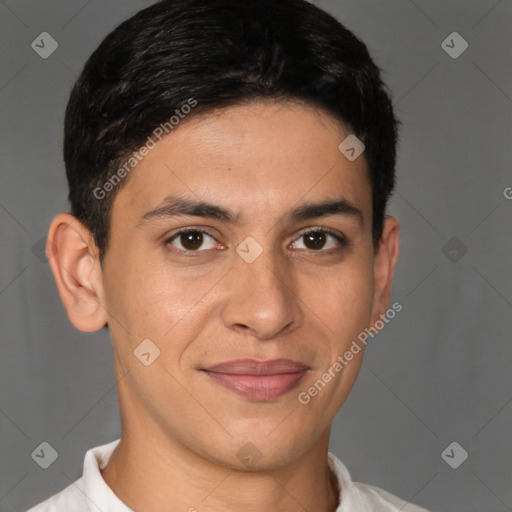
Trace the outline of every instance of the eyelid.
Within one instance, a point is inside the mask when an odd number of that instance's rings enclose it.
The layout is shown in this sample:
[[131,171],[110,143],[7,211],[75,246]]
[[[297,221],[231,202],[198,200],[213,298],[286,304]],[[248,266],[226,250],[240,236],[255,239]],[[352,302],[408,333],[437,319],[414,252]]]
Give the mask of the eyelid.
[[[167,246],[172,243],[175,239],[179,238],[182,234],[193,233],[199,233],[203,235],[206,235],[213,239],[216,243],[222,246],[217,240],[215,236],[203,228],[195,227],[187,226],[189,227],[182,228],[175,232],[170,236],[166,236],[163,243]],[[205,252],[212,249],[201,249],[193,251],[180,249],[176,247],[173,247],[173,251],[180,254],[193,255],[198,253]]]
[[[307,234],[314,233],[325,233],[335,238],[341,247],[347,248],[351,245],[345,235],[332,228],[326,227],[316,226],[318,227],[312,227],[304,228],[293,241],[294,242],[301,237]],[[310,251],[320,253],[324,252],[327,253],[331,251],[327,250],[322,250],[314,251]]]
[[[341,233],[329,227],[315,226],[317,227],[307,227],[300,231],[290,243],[294,243],[304,235],[312,233],[325,233],[334,237],[339,244],[341,248],[348,248],[350,244],[347,238]],[[198,233],[209,236],[218,244],[225,248],[223,245],[218,242],[215,236],[203,228],[189,226],[180,229],[171,235],[165,238],[164,245],[168,245],[181,235],[191,232]],[[213,249],[184,250],[174,247],[171,251],[181,254],[193,256],[195,254],[212,250]],[[328,250],[309,250],[314,253],[327,253],[332,252],[332,248]]]

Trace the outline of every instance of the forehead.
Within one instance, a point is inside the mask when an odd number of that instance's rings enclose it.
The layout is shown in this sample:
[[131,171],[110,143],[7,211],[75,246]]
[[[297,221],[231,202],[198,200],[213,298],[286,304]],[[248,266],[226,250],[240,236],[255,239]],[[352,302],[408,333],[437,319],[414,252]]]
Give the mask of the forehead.
[[169,195],[227,205],[239,214],[242,223],[272,214],[281,215],[290,208],[308,202],[342,197],[359,206],[365,216],[371,215],[371,190],[366,162],[363,155],[350,162],[337,147],[350,133],[343,125],[326,112],[308,105],[286,102],[258,101],[184,119],[170,134],[162,138],[133,169],[126,184],[118,193],[114,202],[113,217],[122,212],[123,218],[135,222],[149,209],[157,207]]

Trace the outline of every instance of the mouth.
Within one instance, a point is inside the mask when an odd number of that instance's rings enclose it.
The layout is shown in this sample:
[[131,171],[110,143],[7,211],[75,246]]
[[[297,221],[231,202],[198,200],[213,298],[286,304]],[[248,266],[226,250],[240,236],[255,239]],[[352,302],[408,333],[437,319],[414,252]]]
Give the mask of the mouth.
[[278,359],[267,361],[259,361],[252,359],[239,359],[215,365],[202,371],[216,383],[236,393],[252,400],[269,401],[280,397],[288,393],[297,386],[309,369],[309,367],[301,363],[286,359]]

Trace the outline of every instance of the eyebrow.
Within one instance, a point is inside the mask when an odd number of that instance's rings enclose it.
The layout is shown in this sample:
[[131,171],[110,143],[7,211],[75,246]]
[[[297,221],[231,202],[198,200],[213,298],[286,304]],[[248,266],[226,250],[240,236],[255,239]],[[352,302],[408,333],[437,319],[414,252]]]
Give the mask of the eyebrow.
[[[232,224],[236,224],[240,218],[240,214],[232,211],[224,207],[198,200],[190,200],[174,197],[176,196],[169,196],[164,199],[162,205],[143,214],[137,223],[138,227],[150,220],[156,218],[164,218],[184,216],[192,216],[215,219],[221,221]],[[333,200],[329,200],[321,202],[307,202],[288,212],[284,217],[285,220],[297,222],[326,216],[341,215],[351,217],[357,220],[362,228],[364,225],[364,219],[362,211],[352,203],[344,198]]]

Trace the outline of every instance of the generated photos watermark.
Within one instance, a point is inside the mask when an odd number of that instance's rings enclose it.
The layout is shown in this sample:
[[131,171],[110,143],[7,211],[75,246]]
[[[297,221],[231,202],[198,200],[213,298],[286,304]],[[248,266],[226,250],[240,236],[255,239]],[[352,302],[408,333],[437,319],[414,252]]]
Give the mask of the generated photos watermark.
[[94,189],[93,194],[96,199],[103,200],[138,164],[144,157],[148,155],[150,151],[156,147],[157,142],[161,141],[164,136],[168,134],[179,124],[181,120],[185,118],[198,103],[194,98],[189,98],[180,108],[175,110],[176,115],[172,115],[169,120],[161,124],[153,130],[152,134],[147,137],[146,143],[142,146],[125,162],[123,166],[113,173],[103,185]]
[[346,365],[353,359],[354,355],[358,354],[362,350],[361,343],[366,347],[368,337],[373,338],[384,326],[387,323],[395,317],[403,308],[402,304],[398,302],[394,302],[392,306],[385,313],[380,315],[380,319],[375,322],[373,326],[366,328],[358,334],[357,339],[353,340],[350,348],[337,358],[325,372],[306,391],[299,392],[297,396],[298,401],[303,405],[309,404],[313,397],[317,396],[334,377],[341,372]]

